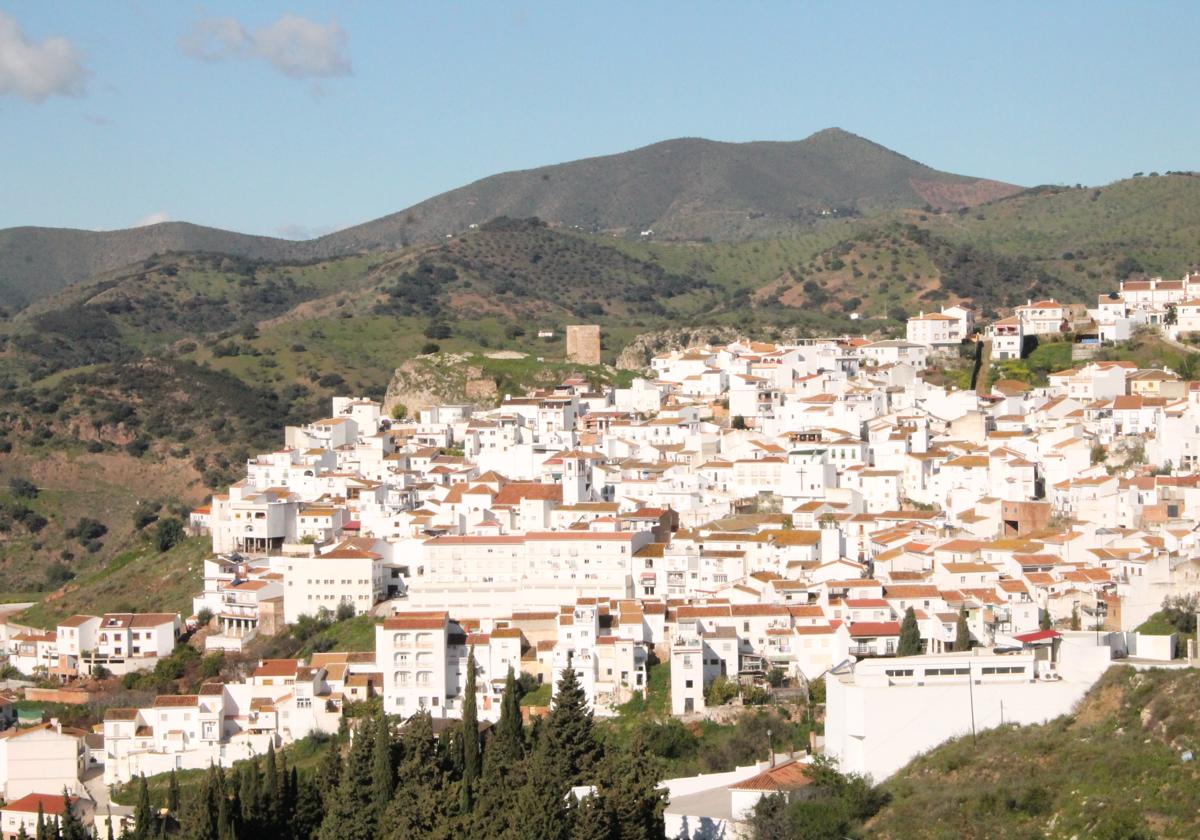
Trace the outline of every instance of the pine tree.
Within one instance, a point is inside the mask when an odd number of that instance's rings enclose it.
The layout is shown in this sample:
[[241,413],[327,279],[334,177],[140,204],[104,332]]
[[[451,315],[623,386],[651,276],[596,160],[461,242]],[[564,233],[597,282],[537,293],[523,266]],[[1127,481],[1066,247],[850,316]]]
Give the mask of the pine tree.
[[374,742],[372,746],[372,797],[377,820],[381,821],[394,792],[395,782],[395,768],[393,762],[392,728],[385,713],[381,712],[375,724]]
[[590,780],[593,767],[599,757],[600,748],[593,731],[593,715],[588,703],[586,695],[572,667],[566,667],[560,680],[546,724],[546,738],[551,759],[556,762],[568,785],[582,784]]
[[957,622],[955,639],[953,649],[956,652],[965,652],[970,650],[970,634],[967,622],[967,613],[964,607],[960,611]]
[[372,755],[374,743],[374,727],[371,718],[364,718],[360,722],[344,764],[336,793],[327,807],[318,835],[321,840],[374,840],[378,835],[378,815],[373,800],[372,775]]
[[461,758],[459,751],[447,746],[433,735],[432,720],[428,712],[422,711],[411,718],[403,730],[401,741],[401,758],[397,773],[398,783],[392,800],[385,814],[380,835],[389,840],[406,840],[414,837],[448,839],[463,836],[457,783],[449,769]]
[[611,838],[614,834],[614,826],[612,822],[611,815],[599,795],[594,793],[583,798],[574,809],[574,816],[571,836],[571,840],[596,840],[596,838]]
[[642,739],[638,736],[627,750],[605,757],[600,766],[598,788],[602,807],[607,813],[614,840],[639,840],[646,837],[663,837],[665,832],[663,813],[666,805],[664,794],[657,788],[661,769]]
[[900,630],[900,634],[897,655],[903,657],[912,656],[921,653],[922,645],[919,628],[914,610],[911,606],[906,609]]
[[525,780],[516,797],[517,822],[514,836],[520,840],[567,840],[571,835],[571,816],[567,801],[570,785],[551,746],[551,733],[548,726],[535,745],[531,754],[525,762]]
[[176,772],[173,767],[169,776],[168,789],[168,799],[167,806],[170,813],[178,816],[180,804],[178,780]]
[[138,791],[138,799],[135,809],[135,827],[132,836],[133,840],[150,840],[154,835],[154,815],[151,808],[148,787],[143,773],[139,776]]
[[461,800],[460,807],[463,813],[468,813],[472,810],[474,789],[479,775],[479,737],[476,701],[477,680],[474,644],[469,648],[462,718],[462,755]]

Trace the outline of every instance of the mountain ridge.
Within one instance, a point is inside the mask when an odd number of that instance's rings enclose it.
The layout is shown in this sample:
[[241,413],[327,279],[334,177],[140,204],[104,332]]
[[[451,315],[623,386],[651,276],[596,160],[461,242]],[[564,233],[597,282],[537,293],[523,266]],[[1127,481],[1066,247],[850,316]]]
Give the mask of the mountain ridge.
[[111,232],[25,226],[0,230],[0,290],[12,310],[84,279],[172,251],[206,252],[270,261],[320,259],[439,241],[501,216],[541,218],[551,225],[637,236],[645,229],[664,239],[738,241],[802,230],[833,217],[868,216],[891,210],[927,206],[951,210],[1019,192],[1019,187],[991,180],[942,172],[842,129],[830,128],[796,141],[757,141],[734,143],[697,138],[675,138],[622,152],[495,174],[434,196],[405,209],[311,240],[292,241],[175,221]]

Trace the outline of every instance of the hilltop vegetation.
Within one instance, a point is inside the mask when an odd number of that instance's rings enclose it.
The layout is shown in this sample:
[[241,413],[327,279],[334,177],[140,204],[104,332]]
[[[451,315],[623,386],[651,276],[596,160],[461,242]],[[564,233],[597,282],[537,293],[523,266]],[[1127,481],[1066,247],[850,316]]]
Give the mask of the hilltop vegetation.
[[1000,728],[981,733],[977,745],[968,737],[949,742],[914,760],[883,786],[891,801],[868,826],[868,836],[883,838],[1004,838],[1023,837],[1128,840],[1153,837],[1190,838],[1200,833],[1200,768],[1185,756],[1200,748],[1200,686],[1194,670],[1138,670],[1118,666],[1111,668],[1083,700],[1075,713],[1041,726]]

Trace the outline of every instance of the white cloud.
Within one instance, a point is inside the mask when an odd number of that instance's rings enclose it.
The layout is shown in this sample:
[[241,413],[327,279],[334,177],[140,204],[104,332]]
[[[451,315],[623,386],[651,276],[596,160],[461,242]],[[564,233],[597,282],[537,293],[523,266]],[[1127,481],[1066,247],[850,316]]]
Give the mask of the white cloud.
[[156,211],[140,219],[131,226],[135,228],[149,226],[166,222],[171,221],[169,214],[165,211]]
[[86,71],[81,62],[81,55],[69,41],[61,37],[48,38],[38,43],[31,42],[20,29],[15,19],[4,12],[0,12],[0,95],[15,95],[31,102],[41,102],[52,95],[81,96],[84,92]]
[[215,62],[233,59],[263,59],[289,78],[323,78],[351,75],[352,67],[347,48],[348,35],[335,20],[323,24],[290,13],[251,32],[234,18],[207,18],[196,23],[189,32],[180,38],[180,45],[185,53],[201,61]]

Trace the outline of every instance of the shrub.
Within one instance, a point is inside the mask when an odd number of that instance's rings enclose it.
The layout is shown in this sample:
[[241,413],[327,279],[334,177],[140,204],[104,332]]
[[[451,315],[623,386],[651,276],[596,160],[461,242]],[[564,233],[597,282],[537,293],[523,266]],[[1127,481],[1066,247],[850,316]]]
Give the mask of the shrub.
[[24,499],[33,499],[37,497],[39,492],[38,487],[30,480],[20,477],[13,477],[9,482],[10,491],[14,497]]
[[717,676],[705,689],[704,693],[706,706],[717,706],[726,705],[738,696],[739,690],[737,683],[725,676]]
[[158,521],[155,531],[155,545],[159,552],[166,552],[183,540],[184,536],[184,530],[182,522],[176,518],[172,517]]

